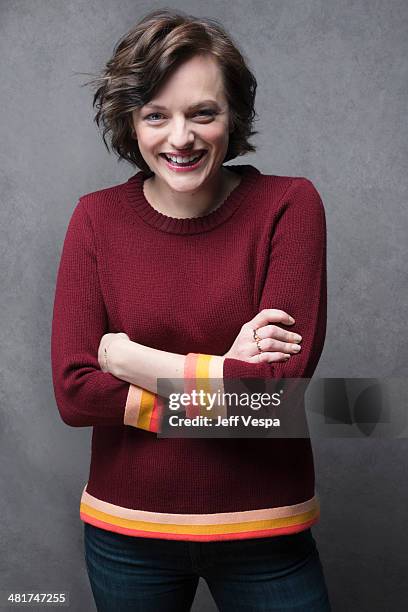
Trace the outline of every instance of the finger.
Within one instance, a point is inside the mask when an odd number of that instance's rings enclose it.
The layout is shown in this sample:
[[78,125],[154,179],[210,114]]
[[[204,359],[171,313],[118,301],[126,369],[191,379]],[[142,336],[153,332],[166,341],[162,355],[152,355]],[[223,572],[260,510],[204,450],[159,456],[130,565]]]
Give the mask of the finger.
[[276,325],[267,325],[257,329],[257,333],[258,337],[262,339],[267,338],[273,338],[280,341],[290,343],[298,343],[302,341],[302,336],[296,333],[288,331],[279,327]]
[[251,325],[255,327],[261,327],[267,325],[271,322],[276,323],[281,323],[285,325],[291,325],[295,323],[295,320],[289,314],[282,310],[276,309],[263,309],[250,321]]
[[295,354],[300,352],[301,348],[300,344],[282,342],[273,338],[264,338],[258,342],[259,347],[264,351],[274,352],[278,352]]
[[291,355],[280,352],[261,352],[263,353],[258,353],[253,356],[244,360],[250,363],[263,363],[282,362],[286,362],[290,357]]

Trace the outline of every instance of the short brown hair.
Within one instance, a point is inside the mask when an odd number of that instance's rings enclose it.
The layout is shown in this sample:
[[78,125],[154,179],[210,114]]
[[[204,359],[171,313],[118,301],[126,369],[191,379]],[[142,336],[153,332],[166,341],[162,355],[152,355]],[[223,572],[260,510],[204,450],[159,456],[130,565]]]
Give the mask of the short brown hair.
[[107,149],[106,134],[111,133],[111,146],[120,159],[124,159],[146,172],[151,172],[140,152],[137,142],[132,136],[132,112],[150,101],[174,70],[185,61],[198,54],[209,54],[215,58],[221,70],[232,123],[228,147],[224,162],[249,152],[256,152],[256,147],[247,141],[253,135],[259,133],[251,129],[257,115],[254,106],[257,83],[242,54],[225,30],[216,20],[208,18],[197,18],[191,15],[165,8],[149,12],[119,40],[110,59],[102,73],[87,83],[97,87],[93,99],[93,107],[98,109],[93,121],[104,127],[102,137]]

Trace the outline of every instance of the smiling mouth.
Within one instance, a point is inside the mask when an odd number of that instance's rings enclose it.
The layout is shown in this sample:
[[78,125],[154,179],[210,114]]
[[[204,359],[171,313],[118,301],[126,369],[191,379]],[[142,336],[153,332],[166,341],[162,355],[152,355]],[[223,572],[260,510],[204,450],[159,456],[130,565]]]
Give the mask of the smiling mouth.
[[[170,163],[174,165],[181,166],[187,166],[192,165],[198,162],[207,152],[206,150],[203,150],[198,152],[196,156],[194,158],[187,162],[176,162],[164,153],[160,153],[159,155],[165,159]],[[188,156],[183,155],[185,156],[180,156],[181,158],[184,157],[192,157],[190,156],[192,155]]]

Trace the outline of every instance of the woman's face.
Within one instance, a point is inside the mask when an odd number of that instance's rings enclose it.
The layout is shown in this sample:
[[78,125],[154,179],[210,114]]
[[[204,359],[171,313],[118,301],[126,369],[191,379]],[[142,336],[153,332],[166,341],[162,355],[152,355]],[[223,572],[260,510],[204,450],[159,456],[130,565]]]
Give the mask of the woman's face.
[[[145,105],[132,113],[133,125],[138,142],[139,149],[145,161],[156,176],[167,184],[170,189],[179,192],[196,191],[217,175],[225,157],[229,141],[230,114],[223,86],[221,71],[215,59],[208,55],[198,55],[182,64],[171,76],[155,98]],[[190,157],[203,154],[199,161],[183,167],[166,159],[165,154],[175,154],[180,157]]]

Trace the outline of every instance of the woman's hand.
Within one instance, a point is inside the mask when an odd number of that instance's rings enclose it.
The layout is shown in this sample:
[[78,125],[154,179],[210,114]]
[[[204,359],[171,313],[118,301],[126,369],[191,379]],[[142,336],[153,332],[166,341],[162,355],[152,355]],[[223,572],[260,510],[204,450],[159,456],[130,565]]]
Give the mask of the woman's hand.
[[[270,323],[280,323],[286,325],[292,325],[296,322],[286,312],[276,309],[264,309],[257,314],[253,319],[243,325],[237,337],[232,346],[224,356],[237,359],[251,363],[270,362],[278,362],[288,360],[292,354],[297,354],[300,350],[300,346],[301,336]],[[259,339],[258,343],[263,352],[260,353],[254,337],[254,330],[255,330]]]
[[[130,342],[129,336],[123,332],[117,333],[107,333],[102,336],[98,349],[98,362],[103,372],[109,372],[113,374],[115,370],[115,355],[117,355],[116,349],[119,348],[119,341],[124,342]],[[112,350],[112,344],[115,343],[115,351]]]

